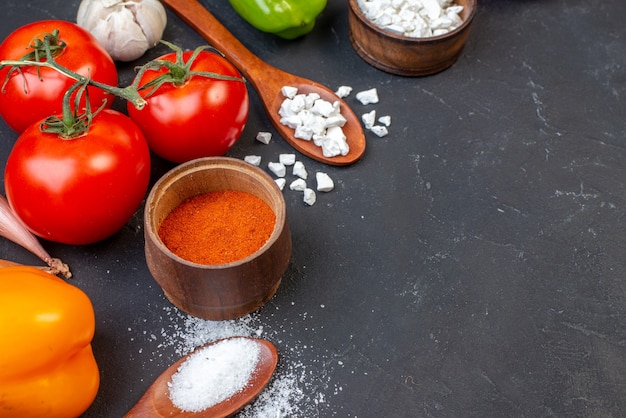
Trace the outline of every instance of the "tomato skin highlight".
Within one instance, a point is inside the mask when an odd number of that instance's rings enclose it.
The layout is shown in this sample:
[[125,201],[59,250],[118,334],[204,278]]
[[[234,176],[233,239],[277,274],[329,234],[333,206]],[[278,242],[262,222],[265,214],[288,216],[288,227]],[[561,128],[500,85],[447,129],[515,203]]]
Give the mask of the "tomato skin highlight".
[[[242,81],[223,80],[195,75],[180,87],[169,83],[163,85],[151,95],[146,97],[151,88],[139,91],[148,103],[141,111],[129,104],[127,113],[137,124],[145,135],[151,150],[161,157],[172,162],[180,163],[202,157],[224,155],[240,137],[247,121],[249,108],[249,99],[246,83]],[[191,66],[192,71],[211,72],[234,77],[242,77],[238,70],[222,56],[214,52],[202,51]],[[165,70],[146,72],[139,82],[140,87],[166,72]],[[176,62],[176,53],[170,53],[156,59]],[[192,50],[182,54],[185,61],[191,56]]]
[[[43,20],[21,26],[7,36],[0,46],[0,60],[18,60],[31,51],[28,47],[35,38],[40,38],[58,28],[60,39],[66,43],[65,51],[53,59],[60,65],[82,75],[107,85],[116,86],[118,82],[118,74],[113,60],[90,33],[72,22],[57,20]],[[62,100],[65,93],[76,81],[50,68],[31,67],[21,67],[21,73],[17,71],[13,72],[0,96],[0,115],[13,130],[20,133],[37,121],[62,112]],[[114,96],[96,87],[89,87],[89,100],[93,109],[99,108],[105,100],[108,108],[112,107]],[[11,67],[5,67],[0,72],[0,85],[4,82]],[[86,103],[83,97],[81,107]]]
[[74,139],[65,140],[54,134],[40,132],[39,124],[32,125],[17,140],[7,160],[5,171],[5,187],[7,199],[17,214],[36,235],[51,241],[77,245],[93,243],[109,237],[120,230],[130,219],[138,208],[146,194],[150,177],[150,154],[145,138],[137,126],[126,115],[106,108],[96,115],[87,134]]

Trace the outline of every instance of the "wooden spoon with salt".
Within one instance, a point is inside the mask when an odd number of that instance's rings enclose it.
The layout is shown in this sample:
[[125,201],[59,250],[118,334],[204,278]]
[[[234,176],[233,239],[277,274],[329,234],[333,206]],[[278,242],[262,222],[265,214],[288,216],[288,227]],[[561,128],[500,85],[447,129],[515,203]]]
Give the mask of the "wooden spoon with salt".
[[149,417],[153,418],[166,417],[184,418],[189,417],[200,418],[198,417],[214,418],[229,417],[235,414],[248,404],[254,400],[270,381],[276,367],[278,359],[278,354],[274,345],[269,341],[262,339],[243,337],[230,337],[234,338],[244,338],[259,344],[259,356],[258,361],[247,385],[224,401],[209,407],[199,412],[184,411],[175,406],[170,398],[168,384],[181,365],[192,355],[200,350],[225,340],[218,340],[197,348],[192,352],[184,356],[169,367],[158,377],[136,404],[125,416],[125,418],[136,418]]
[[[349,165],[359,160],[365,151],[365,135],[359,118],[342,99],[335,95],[333,91],[318,83],[280,70],[263,61],[251,52],[231,33],[197,0],[161,0],[183,20],[193,28],[214,47],[226,56],[255,88],[261,99],[270,120],[282,137],[294,148],[306,156],[330,165]],[[349,149],[348,154],[344,156],[326,157],[322,154],[322,150],[311,141],[295,138],[293,129],[281,124],[278,112],[284,99],[280,89],[285,86],[290,86],[298,88],[298,92],[303,94],[316,93],[325,101],[332,102],[339,101],[341,105],[341,112],[347,122],[343,127],[343,131],[347,138]]]

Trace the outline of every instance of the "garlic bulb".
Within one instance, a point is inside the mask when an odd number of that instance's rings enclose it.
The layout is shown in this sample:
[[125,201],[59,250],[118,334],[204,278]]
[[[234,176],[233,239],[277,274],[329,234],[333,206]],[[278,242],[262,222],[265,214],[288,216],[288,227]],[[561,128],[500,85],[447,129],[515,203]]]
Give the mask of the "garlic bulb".
[[77,17],[77,24],[90,32],[107,51],[115,61],[131,61],[140,57],[150,48],[154,46],[160,41],[167,22],[166,12],[159,0],[83,0],[78,8]]

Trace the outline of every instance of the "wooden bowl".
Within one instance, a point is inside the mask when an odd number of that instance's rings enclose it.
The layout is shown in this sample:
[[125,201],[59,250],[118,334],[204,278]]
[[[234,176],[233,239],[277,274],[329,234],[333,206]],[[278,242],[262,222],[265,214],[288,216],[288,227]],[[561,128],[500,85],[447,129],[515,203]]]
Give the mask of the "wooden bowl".
[[[190,161],[176,167],[164,175],[152,188],[147,199],[144,214],[145,255],[149,270],[172,304],[188,314],[205,319],[214,320],[234,319],[255,311],[267,302],[276,293],[291,256],[292,244],[286,216],[286,207],[282,193],[271,177],[262,170],[241,160],[227,157],[207,157]],[[237,190],[252,194],[266,202],[276,215],[275,227],[269,239],[258,251],[246,258],[226,264],[205,265],[188,261],[178,256],[168,249],[159,237],[158,230],[162,222],[171,211],[187,199],[205,193],[219,190]]]
[[398,35],[382,29],[367,19],[355,0],[349,0],[349,34],[352,45],[359,56],[371,65],[386,72],[403,76],[424,76],[441,72],[454,64],[460,55],[468,36],[471,24],[476,13],[477,5],[477,0],[455,0],[455,3],[465,7],[460,15],[463,22],[458,28],[443,35],[425,38],[415,38]]

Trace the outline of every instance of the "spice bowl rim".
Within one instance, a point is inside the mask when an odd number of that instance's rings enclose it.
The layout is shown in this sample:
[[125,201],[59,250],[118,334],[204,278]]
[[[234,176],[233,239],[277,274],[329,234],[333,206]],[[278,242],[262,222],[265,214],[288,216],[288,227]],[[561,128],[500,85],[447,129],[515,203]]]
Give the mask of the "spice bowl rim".
[[[286,204],[280,188],[268,174],[259,168],[236,158],[220,156],[221,157],[202,157],[180,164],[163,174],[154,184],[147,197],[144,217],[147,231],[150,235],[158,249],[171,258],[182,264],[195,268],[211,270],[217,270],[234,267],[248,263],[266,252],[279,238],[286,223]],[[158,225],[154,225],[152,211],[156,206],[157,193],[161,191],[162,196],[175,182],[192,173],[209,169],[204,163],[211,163],[211,169],[217,169],[234,164],[249,171],[249,178],[259,177],[263,178],[270,188],[274,189],[275,194],[279,199],[278,210],[270,206],[276,217],[273,230],[265,243],[255,251],[246,257],[226,263],[203,264],[186,259],[178,255],[167,247],[158,235]],[[217,165],[222,162],[221,166]]]

